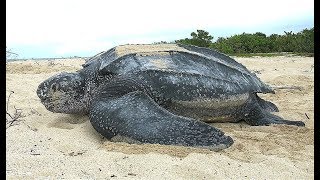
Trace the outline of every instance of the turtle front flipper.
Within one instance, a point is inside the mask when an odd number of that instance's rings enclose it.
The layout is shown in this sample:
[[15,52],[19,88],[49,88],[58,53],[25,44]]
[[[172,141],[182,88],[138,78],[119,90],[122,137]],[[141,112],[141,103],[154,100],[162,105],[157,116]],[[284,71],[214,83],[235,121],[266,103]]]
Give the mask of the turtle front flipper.
[[212,150],[219,150],[227,148],[233,144],[232,138],[224,135],[222,131],[204,123],[196,120],[175,115],[161,107],[142,91],[134,91],[116,98],[98,99],[92,105],[90,111],[90,120],[94,128],[102,135],[109,139],[119,141],[134,142],[171,145],[178,145],[205,148]]

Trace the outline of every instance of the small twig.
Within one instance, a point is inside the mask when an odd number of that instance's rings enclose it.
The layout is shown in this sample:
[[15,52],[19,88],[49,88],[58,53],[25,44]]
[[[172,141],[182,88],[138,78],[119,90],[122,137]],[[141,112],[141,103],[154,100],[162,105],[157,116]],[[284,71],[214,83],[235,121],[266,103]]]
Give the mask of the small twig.
[[10,118],[13,119],[14,119],[11,115],[10,113],[6,112],[7,116],[8,114]]
[[252,72],[256,73],[257,74],[261,74],[262,71],[265,71],[263,70],[253,70]]
[[313,71],[314,67],[314,64],[312,64],[310,70],[311,71]]
[[307,118],[308,119],[310,119],[307,114],[306,112],[305,115]]
[[6,111],[8,111],[9,105],[10,96],[15,92],[13,91],[11,91],[8,97],[6,107]]
[[9,120],[6,116],[6,123],[8,126],[7,125],[6,129],[14,125],[14,122],[18,122],[20,120],[18,119],[22,117],[21,113],[22,115],[22,109],[18,109],[14,106],[15,111],[13,115],[8,112],[9,108],[9,103],[11,94],[15,93],[13,92],[15,91],[11,91],[8,97],[6,110],[6,114],[9,116]]
[[132,173],[128,173],[129,176],[136,176],[138,174]]
[[40,155],[40,153],[31,153],[31,155]]
[[6,112],[6,114],[8,114],[11,119],[12,120],[7,120],[9,124],[9,126],[7,128],[11,127],[11,125],[12,127],[14,122],[18,122],[19,120],[19,118],[23,117],[21,116],[22,112],[22,110],[20,109],[18,109],[14,107],[15,108],[15,112],[12,118],[12,115],[10,113]]
[[296,89],[300,91],[302,90],[302,87],[298,86],[275,86],[271,88],[276,89]]

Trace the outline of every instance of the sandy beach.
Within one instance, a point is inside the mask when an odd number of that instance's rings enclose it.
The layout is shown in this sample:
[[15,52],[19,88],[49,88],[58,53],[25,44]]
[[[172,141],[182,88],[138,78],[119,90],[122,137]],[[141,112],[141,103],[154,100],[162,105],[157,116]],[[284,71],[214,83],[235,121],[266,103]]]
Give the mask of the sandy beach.
[[264,94],[259,96],[276,103],[280,112],[273,113],[289,120],[300,120],[306,123],[306,127],[300,127],[285,125],[259,126],[260,127],[250,126],[244,123],[216,123],[211,125],[219,128],[234,139],[234,144],[230,147],[219,152],[187,147],[156,145],[147,144],[141,145],[111,142],[105,139],[94,130],[89,121],[87,116],[81,116],[53,113],[45,109],[35,93],[39,83],[58,72],[65,71],[70,72],[78,70],[85,61],[81,59],[71,59],[51,61],[19,61],[6,63],[6,96],[8,97],[13,90],[9,102],[9,113],[14,114],[15,108],[22,112],[20,119],[6,128],[6,178],[11,179],[165,179],[314,179],[314,84],[313,57],[285,56],[278,57],[257,57],[247,58],[233,57],[239,62],[246,66],[249,70],[256,73],[261,80],[274,87],[300,87],[292,88],[276,89],[276,94]]

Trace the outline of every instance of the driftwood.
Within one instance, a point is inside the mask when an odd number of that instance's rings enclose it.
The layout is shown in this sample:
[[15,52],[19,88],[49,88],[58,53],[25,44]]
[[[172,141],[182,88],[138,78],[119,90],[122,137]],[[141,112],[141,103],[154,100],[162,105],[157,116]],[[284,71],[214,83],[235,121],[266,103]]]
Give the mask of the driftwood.
[[22,109],[17,109],[14,105],[15,112],[12,114],[8,112],[9,108],[9,105],[10,97],[14,92],[15,91],[11,91],[8,97],[6,107],[6,125],[7,125],[6,129],[14,125],[14,123],[20,121],[19,117],[20,119],[22,116]]
[[9,58],[13,59],[11,58],[17,58],[18,56],[18,54],[11,51],[11,49],[7,49],[7,46],[6,49],[6,65],[8,62]]

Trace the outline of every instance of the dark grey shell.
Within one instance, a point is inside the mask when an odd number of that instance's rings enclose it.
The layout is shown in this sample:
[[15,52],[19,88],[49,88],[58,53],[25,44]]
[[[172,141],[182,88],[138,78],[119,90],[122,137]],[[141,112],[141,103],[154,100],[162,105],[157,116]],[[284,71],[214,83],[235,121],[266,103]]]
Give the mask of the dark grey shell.
[[175,44],[165,44],[143,45],[124,45],[115,47],[105,52],[103,52],[89,59],[84,65],[84,67],[88,66],[92,63],[98,61],[100,65],[98,69],[99,74],[111,74],[120,75],[132,73],[135,73],[141,76],[146,76],[146,73],[138,73],[141,72],[151,72],[161,77],[161,75],[166,76],[170,75],[173,83],[182,83],[181,80],[174,82],[173,77],[177,77],[182,76],[188,79],[193,77],[197,80],[203,81],[203,84],[210,84],[215,89],[222,89],[221,93],[237,94],[246,92],[269,93],[274,93],[271,87],[262,82],[255,74],[250,72],[247,68],[233,59],[223,54],[211,49],[198,47],[189,45]]

